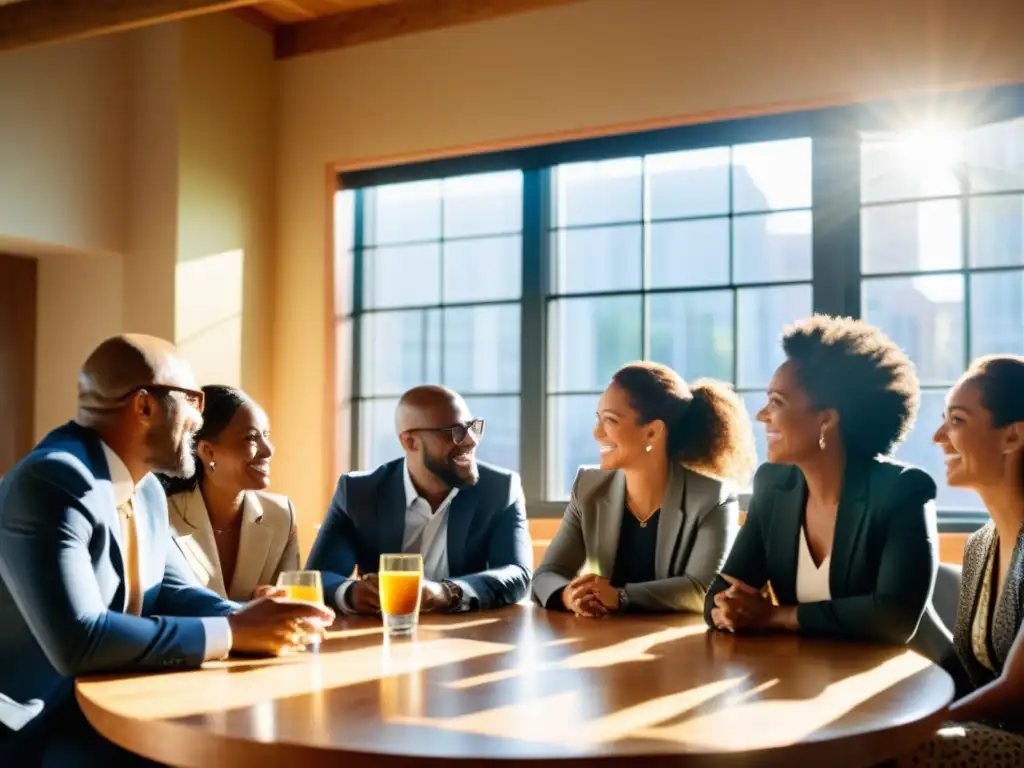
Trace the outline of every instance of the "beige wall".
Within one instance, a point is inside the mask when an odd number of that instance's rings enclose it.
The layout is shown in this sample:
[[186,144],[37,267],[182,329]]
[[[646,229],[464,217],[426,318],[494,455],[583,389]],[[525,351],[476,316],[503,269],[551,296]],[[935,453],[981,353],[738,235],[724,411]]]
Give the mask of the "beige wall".
[[[74,415],[76,372],[90,350],[103,338],[123,330],[177,337],[177,315],[196,314],[194,305],[176,303],[183,295],[206,297],[198,312],[217,317],[228,308],[236,317],[235,347],[200,347],[197,368],[215,378],[224,370],[209,363],[231,361],[234,381],[269,402],[270,308],[265,297],[272,269],[273,207],[273,64],[270,37],[230,15],[152,27],[130,33],[0,55],[0,243],[6,252],[39,258],[36,410],[34,424],[37,437]],[[238,274],[238,302],[229,301],[231,291],[201,292],[202,287],[224,288],[223,281],[178,267],[232,249],[245,252],[244,278]]]
[[195,18],[182,26],[181,74],[176,316],[176,338],[195,365],[200,380],[242,386],[271,412],[270,355],[273,312],[270,289],[273,266],[274,200],[274,86],[272,38],[263,31],[228,15]]
[[558,8],[284,61],[279,64],[278,245],[273,375],[278,453],[275,483],[292,496],[308,530],[323,515],[334,483],[325,448],[332,419],[324,393],[325,305],[324,290],[325,171],[329,163],[379,163],[381,158],[430,156],[482,146],[535,142],[567,133],[599,133],[638,123],[653,125],[846,101],[935,86],[979,85],[1024,79],[1024,4],[1016,0],[923,0],[840,2],[733,0],[702,4],[681,0],[589,0]]

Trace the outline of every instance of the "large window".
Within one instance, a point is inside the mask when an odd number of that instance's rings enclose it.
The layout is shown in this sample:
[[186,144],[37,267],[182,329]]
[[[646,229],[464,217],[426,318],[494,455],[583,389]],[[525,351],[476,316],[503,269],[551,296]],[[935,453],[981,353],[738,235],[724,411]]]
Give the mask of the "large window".
[[[931,435],[941,421],[945,394],[972,358],[989,353],[1024,353],[1024,118],[958,131],[930,129],[898,134],[866,134],[861,141],[861,259],[863,316],[889,333],[916,363],[923,390],[918,426],[900,451],[900,457],[928,470],[938,481],[944,474],[941,456],[931,443]],[[972,493],[951,489],[940,481],[939,507],[981,510],[980,500]]]
[[[906,130],[908,115],[930,113],[918,105],[873,105],[758,118],[343,174],[335,218],[352,237],[338,248],[339,328],[352,330],[354,354],[337,361],[352,402],[339,403],[338,440],[351,441],[353,464],[364,469],[400,455],[393,425],[395,403],[405,389],[421,382],[441,382],[459,390],[488,425],[480,457],[521,472],[532,514],[558,514],[578,465],[597,462],[592,430],[597,399],[616,367],[635,359],[651,359],[671,365],[686,378],[713,377],[734,384],[752,416],[763,403],[769,378],[781,359],[779,335],[786,324],[816,311],[864,317],[881,326],[909,352],[925,388],[919,422],[898,455],[931,471],[940,488],[939,508],[969,523],[981,504],[973,495],[944,488],[941,455],[929,440],[941,417],[944,393],[973,357],[992,352],[1024,353],[1024,111],[1024,85],[973,94],[933,98],[970,114],[958,130]],[[763,457],[763,431],[757,426],[758,447]]]
[[554,499],[566,497],[579,465],[596,463],[596,445],[591,434],[598,397],[617,366],[643,358],[669,364],[689,380],[709,376],[735,384],[754,409],[780,359],[778,332],[785,324],[811,313],[811,140],[801,139],[719,147],[607,161],[561,165],[554,170],[550,240],[552,290],[548,293],[548,496]]
[[442,383],[462,393],[473,411],[487,418],[486,438],[479,451],[481,458],[515,470],[519,467],[521,242],[522,238],[522,174],[518,171],[382,186],[363,191],[355,254],[361,267],[361,306],[357,313],[360,342],[358,399],[359,465],[373,466],[401,455],[394,427],[395,406],[401,393],[420,383]]

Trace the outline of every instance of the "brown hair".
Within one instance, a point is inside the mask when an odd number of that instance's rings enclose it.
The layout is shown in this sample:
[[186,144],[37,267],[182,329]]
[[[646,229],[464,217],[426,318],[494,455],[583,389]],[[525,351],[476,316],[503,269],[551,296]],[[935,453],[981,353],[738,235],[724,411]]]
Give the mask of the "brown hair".
[[675,371],[667,366],[651,362],[635,362],[623,366],[612,376],[612,381],[624,391],[643,425],[655,420],[664,421],[667,431],[667,450],[669,459],[703,474],[744,484],[748,481],[756,464],[756,454],[751,423],[741,400],[729,384],[710,379],[700,379],[690,385]]
[[[1014,355],[991,355],[976,359],[969,367],[964,378],[976,382],[980,389],[982,404],[988,410],[993,428],[1001,428],[1017,422],[1024,421],[1024,356]],[[1021,462],[1022,481],[1024,479],[1024,453]]]

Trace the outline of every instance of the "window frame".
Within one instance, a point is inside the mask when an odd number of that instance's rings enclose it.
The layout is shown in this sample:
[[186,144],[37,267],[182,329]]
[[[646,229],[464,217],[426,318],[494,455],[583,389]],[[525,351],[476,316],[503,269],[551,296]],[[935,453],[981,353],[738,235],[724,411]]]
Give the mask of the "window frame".
[[[621,158],[806,137],[812,141],[812,307],[815,312],[856,317],[861,315],[860,172],[860,144],[862,131],[898,130],[910,115],[960,114],[969,106],[972,119],[959,125],[966,128],[1024,115],[1024,83],[969,91],[924,93],[905,98],[693,124],[432,160],[412,164],[343,171],[337,174],[337,190],[354,190],[354,233],[350,270],[352,292],[347,300],[333,297],[330,328],[337,332],[339,318],[333,307],[350,306],[351,368],[342,374],[332,369],[330,376],[345,375],[349,380],[352,457],[360,456],[359,408],[362,358],[360,317],[363,313],[363,188],[395,183],[512,170],[523,172],[520,379],[520,472],[531,518],[558,518],[563,514],[566,502],[546,500],[547,457],[548,304],[557,287],[549,284],[552,271],[550,244],[553,169],[560,164]],[[988,520],[987,513],[970,510],[940,509],[937,517],[942,532],[970,532]],[[745,510],[750,495],[742,494],[740,504]],[[332,413],[343,405],[332,402]],[[540,348],[531,340],[544,339]],[[338,258],[331,247],[329,258]]]

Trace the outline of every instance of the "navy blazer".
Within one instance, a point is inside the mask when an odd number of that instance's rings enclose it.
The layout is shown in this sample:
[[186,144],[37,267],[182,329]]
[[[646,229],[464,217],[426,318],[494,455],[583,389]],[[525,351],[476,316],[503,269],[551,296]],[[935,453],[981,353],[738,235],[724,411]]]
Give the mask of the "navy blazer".
[[135,501],[144,597],[141,617],[123,614],[126,598],[120,525],[109,471],[100,439],[95,432],[72,422],[52,432],[4,477],[0,485],[0,657],[0,719],[29,721],[71,695],[74,676],[103,671],[199,666],[204,660],[206,638],[200,617],[226,616],[238,606],[199,586],[169,532],[166,498],[157,478],[149,474],[136,488]]
[[[478,596],[477,608],[488,609],[517,603],[527,595],[533,566],[533,557],[521,481],[517,473],[480,463],[478,484],[459,489],[448,511],[447,534],[448,566],[451,580],[469,586]],[[407,508],[402,458],[385,464],[370,472],[351,472],[341,476],[325,521],[320,530],[308,560],[307,569],[321,571],[325,592],[329,597],[350,577],[357,565],[360,573],[377,573],[381,553],[401,553]]]

